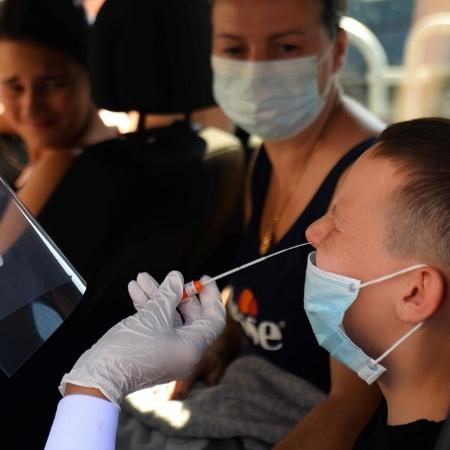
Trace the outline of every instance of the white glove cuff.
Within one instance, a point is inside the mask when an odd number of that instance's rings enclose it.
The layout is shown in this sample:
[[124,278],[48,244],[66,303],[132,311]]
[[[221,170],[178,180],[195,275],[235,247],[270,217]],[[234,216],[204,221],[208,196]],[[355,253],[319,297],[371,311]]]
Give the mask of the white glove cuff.
[[72,384],[80,386],[99,389],[105,397],[115,405],[120,411],[123,398],[123,394],[119,386],[112,385],[110,380],[104,382],[97,373],[95,377],[84,372],[76,370],[72,370],[71,372],[64,375],[58,388],[61,393],[64,397],[67,385],[68,384]]

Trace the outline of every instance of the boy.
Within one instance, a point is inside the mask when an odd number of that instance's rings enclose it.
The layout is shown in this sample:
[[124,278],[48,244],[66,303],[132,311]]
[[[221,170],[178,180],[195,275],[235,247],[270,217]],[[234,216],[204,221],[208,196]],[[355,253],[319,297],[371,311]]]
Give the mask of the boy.
[[415,120],[392,125],[381,134],[379,142],[355,163],[336,195],[328,214],[311,225],[307,231],[307,238],[317,250],[309,258],[305,287],[305,309],[319,343],[337,359],[355,371],[370,384],[376,379],[385,400],[356,443],[354,449],[433,449],[443,423],[450,411],[450,294],[449,289],[450,265],[450,120],[432,118]]

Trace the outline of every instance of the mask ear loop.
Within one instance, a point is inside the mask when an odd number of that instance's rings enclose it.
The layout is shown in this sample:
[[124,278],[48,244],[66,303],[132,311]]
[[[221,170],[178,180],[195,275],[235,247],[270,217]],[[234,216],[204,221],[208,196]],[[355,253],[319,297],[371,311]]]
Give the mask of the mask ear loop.
[[[324,87],[322,92],[320,92],[319,83],[318,79],[317,81],[317,85],[319,92],[319,94],[322,99],[326,99],[328,96],[333,85],[334,80],[336,75],[332,75],[329,79],[325,87]],[[333,50],[334,46],[334,40],[333,42],[330,46],[326,52],[320,59],[317,56],[316,68],[317,66],[317,78],[319,75],[319,69],[320,67]]]
[[388,275],[373,279],[373,280],[356,285],[352,283],[348,286],[349,292],[354,292],[362,288],[375,284],[388,280],[395,277],[412,271],[424,267],[428,266],[425,264],[418,264],[401,270]]
[[317,56],[317,66],[320,66],[332,52],[334,47],[334,42],[329,46],[328,50],[325,53],[320,59]]
[[380,356],[376,359],[373,361],[377,364],[379,363],[384,359],[394,350],[422,326],[424,322],[420,322],[414,326],[411,330],[404,335]]
[[418,264],[401,270],[388,275],[383,276],[372,280],[361,284],[360,287],[361,288],[375,284],[384,281],[388,280],[395,277],[415,270],[420,268],[427,267],[427,265],[425,264]]
[[[360,287],[361,288],[375,284],[415,270],[421,268],[428,266],[425,264],[418,264],[402,270],[393,273],[385,276],[380,277],[375,279],[361,284]],[[378,364],[390,354],[394,350],[422,326],[424,322],[421,322],[417,324],[397,341],[380,356],[377,359],[373,360],[375,364]]]

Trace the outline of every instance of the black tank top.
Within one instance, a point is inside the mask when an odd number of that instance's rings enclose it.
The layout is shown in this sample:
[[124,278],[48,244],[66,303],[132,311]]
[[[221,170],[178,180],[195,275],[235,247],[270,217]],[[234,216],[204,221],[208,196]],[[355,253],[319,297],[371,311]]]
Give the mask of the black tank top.
[[[310,246],[305,246],[236,273],[230,280],[233,288],[233,294],[229,303],[229,311],[234,320],[239,323],[248,344],[245,349],[264,357],[276,365],[311,382],[325,391],[329,390],[330,385],[328,353],[318,345],[303,308],[303,295],[307,255],[314,249]],[[305,232],[309,225],[326,213],[338,181],[344,170],[375,142],[377,138],[370,138],[354,147],[338,162],[325,179],[304,211],[280,241],[269,250],[269,254],[306,241]],[[247,230],[242,240],[236,263],[240,265],[259,257],[259,230],[262,212],[271,172],[271,164],[263,147],[255,164],[252,183],[252,216]]]

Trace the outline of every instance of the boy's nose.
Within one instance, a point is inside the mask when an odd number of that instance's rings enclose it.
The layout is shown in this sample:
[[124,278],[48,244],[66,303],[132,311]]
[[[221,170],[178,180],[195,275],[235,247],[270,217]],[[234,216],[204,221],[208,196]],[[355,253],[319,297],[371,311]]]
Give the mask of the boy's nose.
[[313,247],[317,249],[317,248],[325,237],[327,236],[331,228],[331,219],[325,215],[308,226],[305,236],[308,241]]

